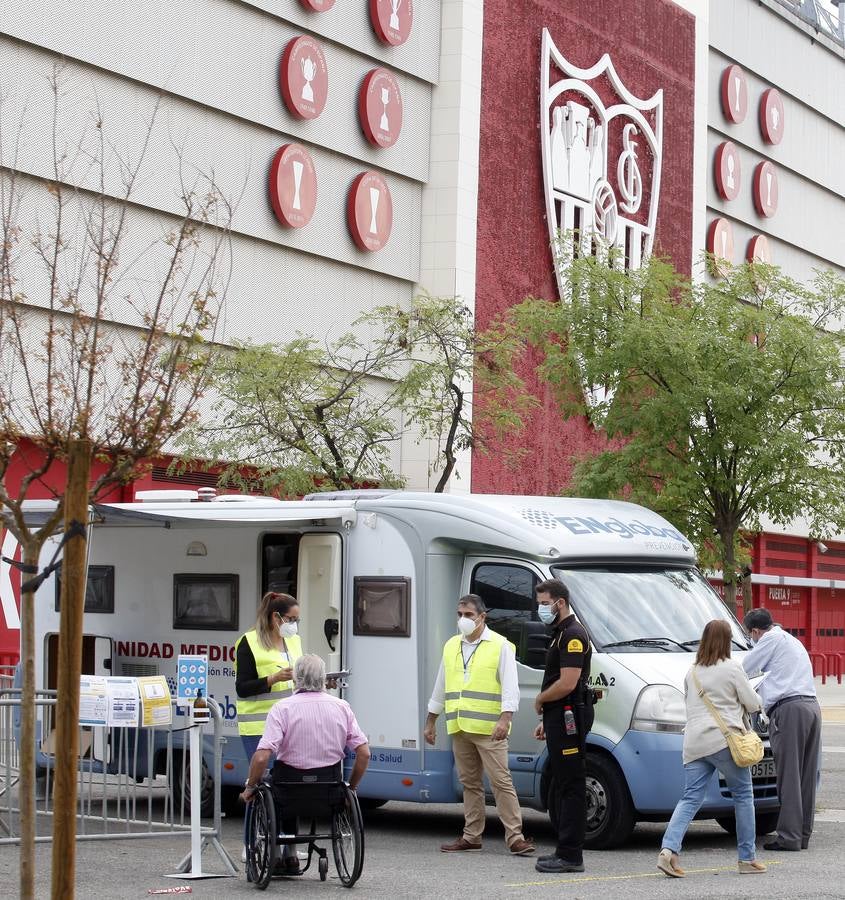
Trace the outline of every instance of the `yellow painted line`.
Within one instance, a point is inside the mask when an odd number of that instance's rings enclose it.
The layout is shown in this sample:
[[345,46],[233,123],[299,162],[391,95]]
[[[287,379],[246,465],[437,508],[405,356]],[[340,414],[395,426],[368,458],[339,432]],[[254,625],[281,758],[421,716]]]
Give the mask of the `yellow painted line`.
[[823,721],[835,723],[845,723],[845,707],[822,707],[821,713]]
[[[516,887],[549,886],[567,884],[580,884],[588,882],[606,882],[653,878],[669,878],[660,870],[652,873],[635,873],[620,875],[592,876],[575,874],[567,878],[541,881],[536,881],[517,883],[507,883],[505,887]],[[737,872],[736,865],[710,868],[690,869],[685,870],[688,875],[727,872]],[[767,860],[765,864],[769,867],[784,864],[781,860]]]

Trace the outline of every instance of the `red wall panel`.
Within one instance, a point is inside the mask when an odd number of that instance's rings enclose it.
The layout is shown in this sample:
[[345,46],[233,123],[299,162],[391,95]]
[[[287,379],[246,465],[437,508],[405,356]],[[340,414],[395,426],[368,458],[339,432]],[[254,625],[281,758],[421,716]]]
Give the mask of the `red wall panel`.
[[[623,2],[562,3],[545,0],[516,4],[490,0],[484,10],[477,258],[476,318],[479,329],[487,326],[494,317],[527,296],[557,298],[546,219],[539,131],[541,29],[548,28],[555,43],[571,63],[586,69],[608,53],[627,88],[639,97],[651,97],[658,88],[665,92],[662,182],[655,241],[656,251],[671,257],[679,268],[688,272],[692,253],[692,198],[695,38],[695,19],[668,0],[627,0]],[[472,490],[483,492],[552,494],[566,485],[571,473],[570,457],[596,446],[596,437],[583,417],[563,422],[550,394],[533,381],[529,382],[542,404],[526,430],[509,441],[510,450],[524,446],[527,452],[517,470],[508,469],[500,453],[473,455]]]

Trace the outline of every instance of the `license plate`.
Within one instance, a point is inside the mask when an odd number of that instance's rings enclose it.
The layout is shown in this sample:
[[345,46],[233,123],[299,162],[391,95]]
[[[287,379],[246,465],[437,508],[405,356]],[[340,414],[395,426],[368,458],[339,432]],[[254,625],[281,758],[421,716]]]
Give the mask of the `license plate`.
[[758,763],[750,767],[751,775],[752,779],[759,778],[774,778],[776,774],[775,762],[773,758],[764,758]]

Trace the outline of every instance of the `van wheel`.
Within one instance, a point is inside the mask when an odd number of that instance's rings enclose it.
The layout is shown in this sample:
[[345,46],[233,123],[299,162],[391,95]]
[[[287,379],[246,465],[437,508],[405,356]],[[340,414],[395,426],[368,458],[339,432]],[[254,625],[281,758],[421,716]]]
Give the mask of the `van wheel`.
[[[779,816],[779,812],[768,811],[755,814],[755,831],[756,835],[761,836],[766,835],[776,830],[778,820]],[[736,821],[733,816],[717,817],[716,822],[729,834],[736,835]]]
[[586,767],[587,823],[584,847],[591,850],[608,849],[624,844],[630,836],[636,824],[635,812],[626,781],[615,762],[600,754],[588,753]]
[[[174,815],[177,819],[181,816],[184,790],[184,813],[186,817],[190,815],[191,801],[191,771],[190,758],[186,755],[183,770],[183,761],[181,756],[174,753],[173,758],[173,795]],[[214,810],[214,783],[207,765],[203,758],[200,776],[200,810],[201,816],[207,818],[213,816]]]

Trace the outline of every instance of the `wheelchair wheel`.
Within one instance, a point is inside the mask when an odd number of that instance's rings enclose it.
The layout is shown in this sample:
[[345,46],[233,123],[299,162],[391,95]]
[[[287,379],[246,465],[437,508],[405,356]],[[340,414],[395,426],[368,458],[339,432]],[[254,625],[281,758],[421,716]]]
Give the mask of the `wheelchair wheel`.
[[262,890],[266,888],[273,874],[277,856],[276,836],[277,832],[275,806],[270,788],[262,783],[258,788],[248,808],[247,835],[247,855],[246,870],[247,880]]
[[318,861],[318,866],[319,876],[321,881],[326,881],[328,870],[328,860],[326,856],[321,856]]
[[364,837],[363,822],[358,799],[355,793],[347,787],[344,805],[333,813],[332,825],[333,841],[333,851],[338,875],[342,884],[346,887],[352,887],[361,875],[364,857]]

